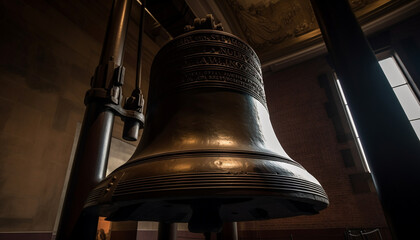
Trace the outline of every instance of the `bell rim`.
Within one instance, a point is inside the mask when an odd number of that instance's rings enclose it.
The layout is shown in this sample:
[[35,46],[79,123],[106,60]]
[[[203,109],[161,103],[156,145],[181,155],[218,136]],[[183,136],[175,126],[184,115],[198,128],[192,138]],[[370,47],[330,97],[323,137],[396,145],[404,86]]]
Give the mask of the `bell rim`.
[[[237,203],[238,208],[246,208],[249,213],[256,209],[252,203],[257,203],[261,205],[267,204],[265,212],[270,212],[268,219],[314,214],[328,206],[329,200],[324,190],[317,180],[299,164],[293,165],[292,160],[283,162],[270,160],[252,159],[237,159],[247,165],[254,163],[254,172],[235,171],[244,168],[240,166],[236,169],[223,169],[217,170],[218,165],[223,166],[223,160],[206,158],[205,161],[212,164],[213,171],[198,171],[194,169],[189,172],[176,172],[177,161],[185,163],[185,158],[180,158],[176,160],[139,161],[137,165],[117,170],[110,174],[91,194],[86,203],[85,208],[94,209],[111,220],[119,220],[118,216],[122,208],[128,208],[143,209],[138,212],[147,212],[148,208],[143,208],[145,204],[150,206],[149,208],[161,208],[171,202],[184,202],[176,206],[180,209],[190,201],[220,201],[228,199],[237,199],[249,203]],[[247,221],[255,219],[247,213],[238,216],[221,216],[226,221]],[[154,167],[159,166],[165,162],[173,167],[167,170],[167,173],[158,175],[148,171]],[[281,206],[301,206],[308,210],[300,211],[295,210],[269,211]],[[137,219],[131,216],[130,220],[154,221],[158,218],[148,218],[147,214]],[[178,222],[188,221],[188,217],[176,219]],[[277,173],[274,171],[282,168],[287,171]],[[202,163],[204,158],[194,161],[198,164]],[[262,169],[262,165],[268,165],[268,169]],[[231,212],[235,211],[224,205]],[[300,172],[307,173],[301,177]],[[195,162],[190,160],[187,165]],[[159,218],[165,218],[162,214]]]
[[[163,199],[156,197],[143,200],[124,200],[118,199],[117,204],[113,198],[113,203],[105,202],[94,205],[85,206],[86,210],[95,212],[111,221],[129,220],[142,221],[158,221],[181,222],[188,222],[192,214],[191,205],[195,202],[216,202],[221,205],[220,216],[224,222],[238,221],[246,221],[263,220],[283,218],[305,215],[313,215],[328,207],[329,203],[328,198],[308,193],[294,192],[286,191],[281,193],[272,191],[261,191],[253,189],[243,189],[239,190],[234,188],[224,189],[226,193],[221,192],[221,188],[213,188],[214,193],[210,193],[211,197],[207,196],[209,193],[208,189],[201,194],[196,190],[188,190],[190,196],[194,196],[193,199],[187,197],[184,193],[182,197],[175,196]],[[163,209],[170,211],[185,209],[189,211],[184,211],[183,216],[176,218],[173,217],[153,214],[152,216],[146,212],[150,209]],[[262,209],[269,214],[265,217],[257,217],[248,214],[256,209]],[[132,208],[134,212],[147,213],[142,215],[133,214],[129,216],[125,215],[121,219],[119,215],[128,208]],[[276,210],[276,208],[284,208],[286,206],[295,210]],[[248,216],[243,216],[244,211]],[[273,192],[273,195],[268,194]]]

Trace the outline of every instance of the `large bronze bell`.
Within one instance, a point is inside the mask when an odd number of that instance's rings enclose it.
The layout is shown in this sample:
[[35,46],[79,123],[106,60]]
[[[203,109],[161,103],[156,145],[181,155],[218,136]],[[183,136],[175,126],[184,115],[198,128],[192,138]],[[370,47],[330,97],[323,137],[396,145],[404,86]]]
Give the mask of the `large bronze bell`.
[[161,49],[155,58],[152,67],[145,128],[140,142],[134,154],[129,161],[109,175],[91,193],[84,207],[95,210],[112,221],[127,220],[158,221],[163,222],[189,222],[189,229],[193,232],[219,231],[223,222],[243,221],[278,218],[307,214],[314,214],[328,206],[327,195],[317,180],[298,163],[291,159],[284,151],[277,139],[271,125],[267,108],[259,59],[250,46],[233,35],[219,30],[211,23],[205,23],[190,27],[190,31],[172,40]]

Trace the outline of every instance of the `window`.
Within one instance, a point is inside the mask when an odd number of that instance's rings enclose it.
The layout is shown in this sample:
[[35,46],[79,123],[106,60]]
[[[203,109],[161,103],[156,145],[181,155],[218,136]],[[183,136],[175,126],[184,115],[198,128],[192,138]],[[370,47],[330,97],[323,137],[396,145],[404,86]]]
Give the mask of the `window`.
[[[420,103],[418,98],[414,92],[412,88],[402,70],[393,56],[391,56],[379,61],[379,63],[396,95],[404,111],[420,141]],[[354,122],[343,91],[339,80],[336,78],[336,84],[339,91],[339,94],[345,109],[348,120],[352,129],[352,132],[356,140],[356,143],[359,150],[360,155],[366,170],[370,172],[370,171],[363,148],[362,143],[360,139]]]
[[338,78],[336,78],[336,84],[339,91],[339,94],[345,109],[346,114],[347,118],[350,123],[350,125],[353,135],[356,140],[356,144],[359,151],[359,154],[362,160],[363,164],[363,165],[368,172],[370,172],[370,169],[368,164],[366,158],[361,141],[357,131],[357,129],[353,120],[353,118],[349,108],[343,91],[340,82]]
[[401,69],[398,65],[394,57],[389,57],[379,61],[381,67],[385,74],[399,101],[414,129],[420,140],[420,105],[419,100],[407,80]]

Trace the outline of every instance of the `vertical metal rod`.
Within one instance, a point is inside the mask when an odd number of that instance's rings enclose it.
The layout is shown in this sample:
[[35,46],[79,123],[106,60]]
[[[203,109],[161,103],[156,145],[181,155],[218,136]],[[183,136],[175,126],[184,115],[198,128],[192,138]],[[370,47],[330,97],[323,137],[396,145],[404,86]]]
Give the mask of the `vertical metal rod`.
[[141,66],[142,48],[142,44],[144,27],[145,11],[146,4],[146,0],[142,0],[141,4],[139,28],[138,44],[137,53],[137,57],[136,76],[136,83],[135,87],[138,91],[140,89],[141,83]]
[[333,64],[339,77],[366,153],[367,158],[375,184],[393,239],[408,239],[417,234],[418,223],[412,216],[420,216],[420,205],[416,197],[420,184],[420,143],[405,114],[400,104],[381,69],[373,52],[351,9],[347,0],[311,0],[312,5]]
[[158,233],[158,240],[176,240],[177,236],[177,223],[171,223],[159,222]]
[[238,240],[237,222],[225,222],[223,225],[222,231],[221,232],[217,234],[217,240]]
[[[87,104],[74,160],[58,228],[56,239],[59,240],[79,239],[94,240],[96,236],[96,232],[98,220],[98,215],[83,211],[83,206],[88,195],[92,188],[98,184],[104,177],[106,172],[111,139],[114,119],[114,114],[110,111],[105,109],[103,100],[98,99],[94,99]],[[114,62],[113,66],[107,66],[117,68],[122,64],[124,45],[131,3],[131,0],[115,0],[109,20],[100,62],[100,66],[107,65],[109,61]],[[92,88],[107,88],[111,80],[106,78],[106,74],[100,74],[101,77],[94,78],[91,84]]]
[[100,60],[99,64],[106,64],[110,61],[114,61],[118,66],[122,65],[123,61],[123,57],[125,41],[128,26],[128,22],[130,14],[131,6],[131,0],[114,0],[113,5],[110,16],[108,22],[107,30],[101,54]]
[[[140,89],[141,85],[141,70],[142,44],[145,14],[146,0],[141,1],[139,28],[138,38],[137,55],[136,75],[135,82],[135,86],[132,92],[130,97],[126,99],[124,106],[125,109],[133,110],[137,111],[141,113],[143,112],[143,102],[144,104],[143,96]],[[123,139],[130,141],[135,141],[138,139],[139,129],[143,127],[138,120],[131,119],[126,119],[124,124],[123,133]]]

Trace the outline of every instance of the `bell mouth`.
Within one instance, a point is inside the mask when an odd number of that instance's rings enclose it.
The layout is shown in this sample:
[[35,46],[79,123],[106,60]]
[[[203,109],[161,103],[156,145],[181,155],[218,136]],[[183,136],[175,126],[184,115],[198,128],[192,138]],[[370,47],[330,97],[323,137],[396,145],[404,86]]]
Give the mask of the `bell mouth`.
[[85,208],[95,211],[109,220],[116,221],[126,220],[176,222],[189,222],[189,228],[191,232],[214,232],[219,230],[223,222],[244,221],[258,220],[315,214],[328,206],[328,200],[327,195],[317,180],[295,161],[279,156],[255,153],[216,153],[190,152],[188,153],[162,156],[146,159],[140,159],[118,169],[100,183],[91,193],[86,203]]

